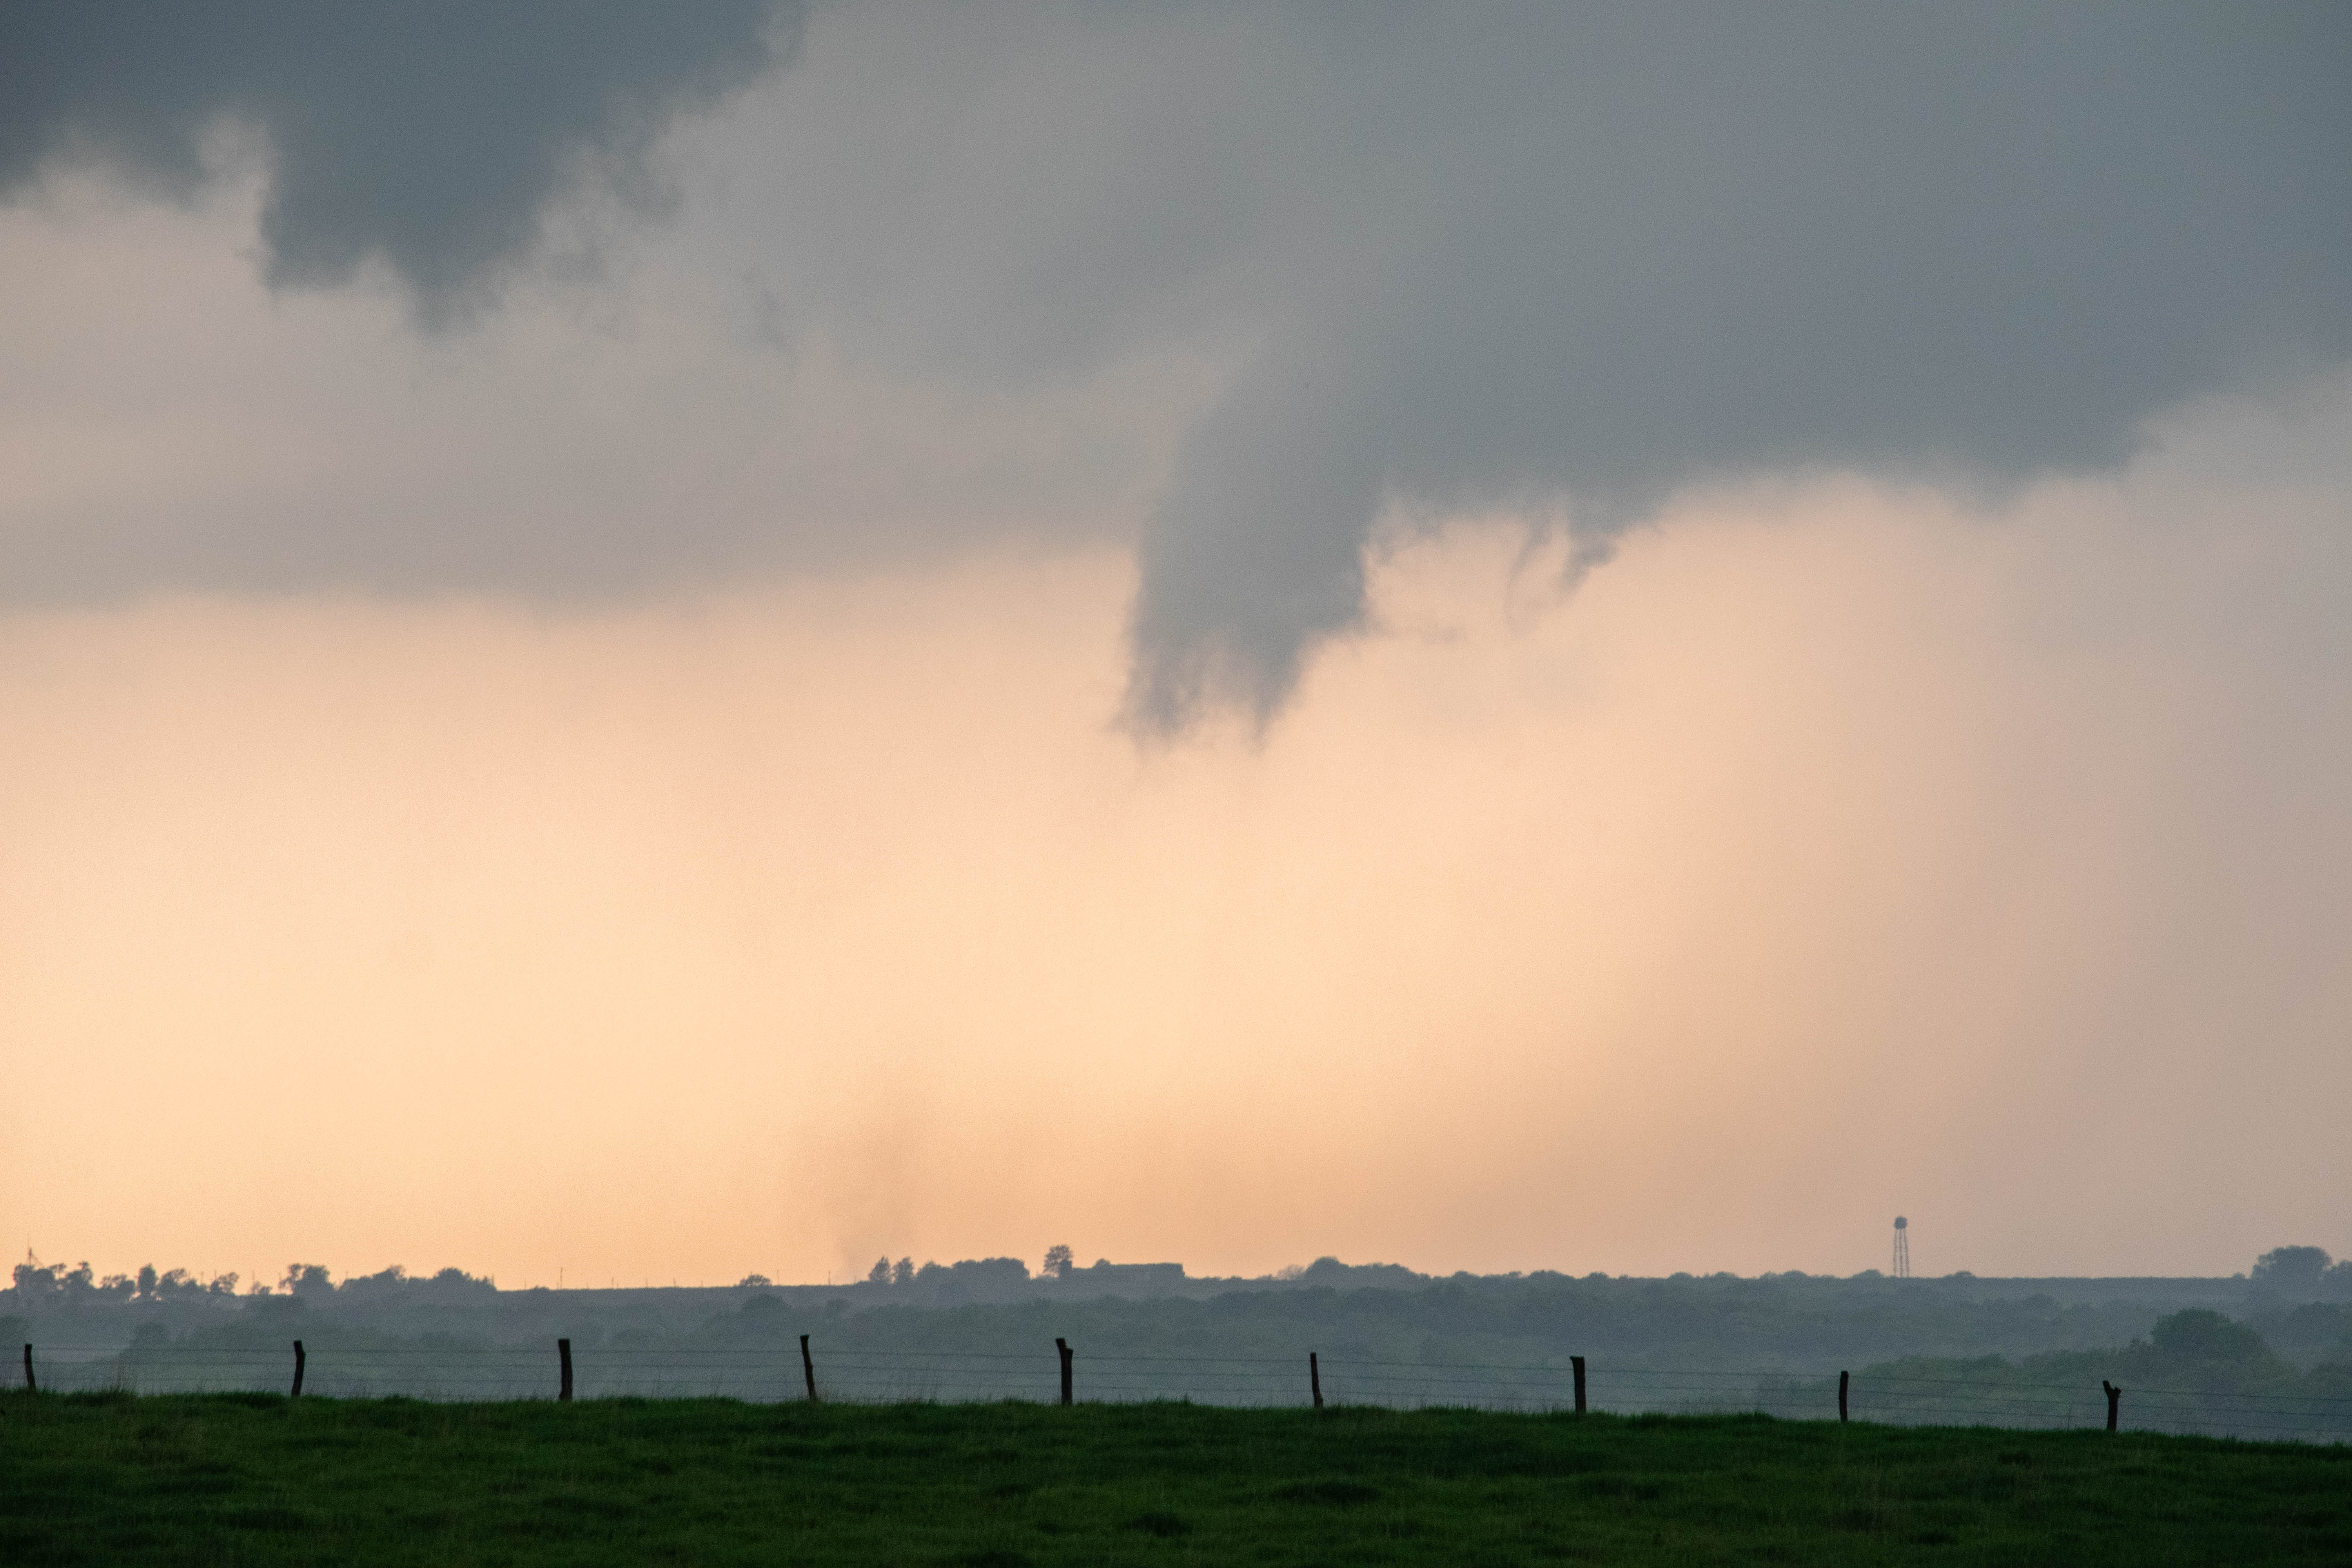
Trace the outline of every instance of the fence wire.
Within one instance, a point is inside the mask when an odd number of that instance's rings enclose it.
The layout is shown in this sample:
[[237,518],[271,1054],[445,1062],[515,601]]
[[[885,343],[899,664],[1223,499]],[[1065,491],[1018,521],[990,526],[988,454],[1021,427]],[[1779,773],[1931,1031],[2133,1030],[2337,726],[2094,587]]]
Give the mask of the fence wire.
[[[329,1343],[306,1349],[303,1396],[478,1401],[555,1398],[561,1384],[555,1346],[457,1349],[340,1348]],[[818,1396],[845,1403],[1059,1401],[1060,1360],[1050,1345],[1038,1353],[817,1348],[813,1352]],[[2042,1429],[2105,1426],[2106,1400],[2098,1386],[1853,1373],[1845,1394],[1852,1420],[1899,1426],[1973,1426]],[[1574,1372],[1570,1364],[1393,1362],[1318,1357],[1321,1396],[1328,1405],[1550,1412],[1574,1408]],[[289,1393],[296,1360],[289,1348],[36,1346],[33,1373],[44,1392]],[[574,1398],[718,1396],[761,1403],[805,1399],[808,1384],[797,1348],[670,1350],[573,1347]],[[1617,1366],[1587,1362],[1587,1408],[1619,1415],[1759,1413],[1794,1420],[1838,1418],[1839,1374]],[[1178,1400],[1227,1406],[1296,1406],[1310,1401],[1307,1357],[1091,1355],[1078,1349],[1073,1363],[1075,1397],[1088,1404]],[[2352,1397],[2127,1387],[2117,1413],[2123,1429],[2273,1440],[2352,1442]]]

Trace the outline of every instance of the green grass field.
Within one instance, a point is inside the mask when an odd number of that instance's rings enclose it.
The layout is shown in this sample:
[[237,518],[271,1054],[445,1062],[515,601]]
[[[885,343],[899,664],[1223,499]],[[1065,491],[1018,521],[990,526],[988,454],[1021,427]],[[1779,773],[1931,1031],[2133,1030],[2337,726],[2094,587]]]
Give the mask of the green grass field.
[[714,1400],[437,1404],[239,1395],[14,1395],[0,1396],[0,1563],[906,1563],[909,1564],[1517,1563],[2341,1563],[2352,1560],[2352,1450],[2126,1434],[1875,1427],[1728,1417],[1515,1415],[1463,1410],[1235,1410],[1183,1405],[757,1405]]

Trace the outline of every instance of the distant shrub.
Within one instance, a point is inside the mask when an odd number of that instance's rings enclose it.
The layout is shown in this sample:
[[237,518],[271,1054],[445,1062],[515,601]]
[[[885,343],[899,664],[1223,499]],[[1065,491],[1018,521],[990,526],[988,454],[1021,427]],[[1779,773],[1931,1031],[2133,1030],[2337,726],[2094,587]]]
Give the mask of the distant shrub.
[[2274,1248],[2257,1258],[2252,1272],[2252,1282],[2282,1289],[2316,1289],[2333,1261],[2326,1249],[2309,1246],[2292,1246]]
[[2150,1341],[2159,1352],[2178,1360],[2202,1363],[2261,1361],[2270,1359],[2273,1353],[2256,1330],[2208,1309],[2188,1309],[2159,1319],[2151,1331]]

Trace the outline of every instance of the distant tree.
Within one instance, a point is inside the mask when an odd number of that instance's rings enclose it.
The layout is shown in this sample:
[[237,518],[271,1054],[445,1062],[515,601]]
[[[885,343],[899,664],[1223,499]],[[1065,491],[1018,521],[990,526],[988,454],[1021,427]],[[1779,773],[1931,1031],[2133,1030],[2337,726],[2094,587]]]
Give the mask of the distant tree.
[[771,1286],[772,1282],[767,1276],[754,1272],[746,1276],[739,1284],[739,1288],[762,1288]]
[[232,1296],[236,1293],[240,1278],[238,1273],[232,1271],[215,1276],[205,1287],[206,1293],[215,1295]]
[[47,1296],[59,1289],[61,1265],[40,1266],[36,1255],[28,1248],[26,1262],[15,1266],[13,1272],[13,1288],[21,1298],[27,1300]]
[[886,1256],[878,1258],[867,1275],[867,1282],[877,1285],[888,1285],[891,1281],[892,1270],[890,1262]]
[[280,1284],[289,1293],[297,1295],[321,1294],[329,1292],[333,1289],[329,1270],[325,1267],[313,1264],[289,1264]]
[[913,1282],[915,1276],[915,1268],[910,1257],[902,1257],[896,1265],[893,1273],[893,1282],[898,1285],[908,1285]]
[[2274,1248],[2257,1258],[2252,1273],[2252,1281],[2283,1290],[2316,1289],[2333,1260],[2326,1250],[2317,1247],[2294,1246]]
[[2159,1319],[2149,1332],[2156,1350],[2182,1361],[2204,1363],[2263,1361],[2273,1353],[2256,1330],[2210,1309],[2188,1309]]
[[158,1277],[152,1264],[142,1265],[136,1275],[136,1293],[139,1299],[154,1300]]
[[397,1292],[409,1282],[404,1267],[394,1264],[373,1275],[345,1278],[340,1288],[341,1291],[362,1296],[379,1296]]
[[1042,1271],[1045,1276],[1057,1279],[1066,1279],[1076,1268],[1073,1249],[1068,1245],[1055,1245],[1048,1248],[1045,1256]]

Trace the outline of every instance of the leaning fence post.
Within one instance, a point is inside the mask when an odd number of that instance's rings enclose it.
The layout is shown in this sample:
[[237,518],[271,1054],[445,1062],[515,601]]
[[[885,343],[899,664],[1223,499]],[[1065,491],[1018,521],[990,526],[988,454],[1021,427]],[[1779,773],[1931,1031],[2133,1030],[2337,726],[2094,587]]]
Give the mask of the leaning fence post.
[[1849,1372],[1842,1370],[1840,1373],[1838,1391],[1838,1405],[1839,1418],[1842,1423],[1849,1420],[1848,1408]]
[[1317,1352],[1310,1352],[1309,1358],[1310,1382],[1313,1407],[1319,1410],[1323,1408],[1324,1403],[1319,1383],[1319,1369]]
[[568,1402],[572,1399],[573,1388],[573,1373],[570,1339],[559,1338],[558,1342],[561,1373],[559,1401]]
[[1573,1355],[1571,1359],[1575,1414],[1582,1415],[1587,1412],[1586,1359],[1580,1355]]
[[799,1337],[808,1400],[812,1403],[817,1402],[818,1396],[814,1373],[813,1361],[810,1350],[810,1335],[803,1334]]
[[34,1364],[34,1347],[29,1342],[23,1345],[23,1363],[26,1388],[28,1393],[37,1393]]
[[2106,1431],[2113,1432],[2117,1430],[2119,1397],[2123,1390],[2103,1379],[2102,1387],[2105,1394],[2107,1405],[2106,1421]]
[[1057,1337],[1055,1342],[1059,1355],[1061,1381],[1061,1404],[1066,1406],[1073,1404],[1072,1352],[1065,1340]]
[[302,1394],[306,1362],[306,1353],[301,1341],[296,1339],[293,1342],[295,1364],[291,1393],[291,1396],[298,1397]]

